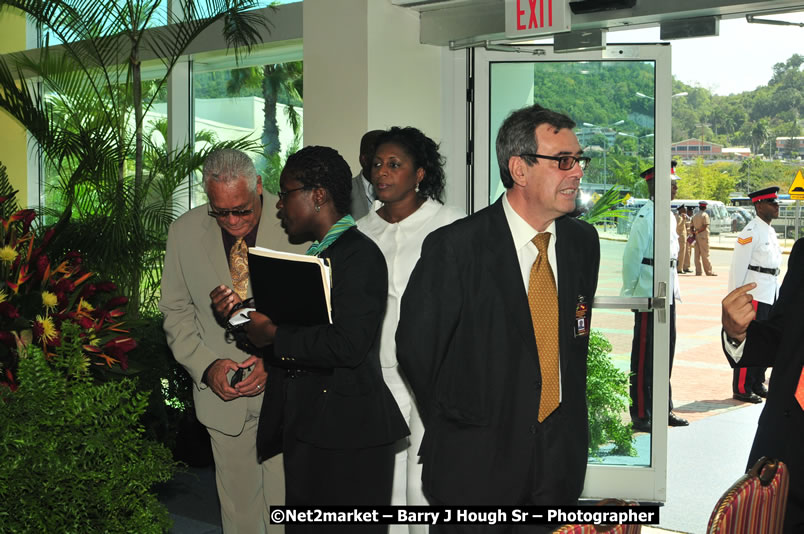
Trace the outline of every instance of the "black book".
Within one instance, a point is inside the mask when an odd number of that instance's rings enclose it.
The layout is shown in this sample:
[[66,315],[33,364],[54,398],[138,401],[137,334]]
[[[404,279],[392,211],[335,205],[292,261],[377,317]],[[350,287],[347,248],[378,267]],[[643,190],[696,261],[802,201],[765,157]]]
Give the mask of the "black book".
[[260,247],[250,247],[248,257],[250,280],[256,308],[260,312],[266,315],[277,325],[293,325],[306,326],[332,323],[330,293],[331,286],[328,260],[314,256],[278,251]]

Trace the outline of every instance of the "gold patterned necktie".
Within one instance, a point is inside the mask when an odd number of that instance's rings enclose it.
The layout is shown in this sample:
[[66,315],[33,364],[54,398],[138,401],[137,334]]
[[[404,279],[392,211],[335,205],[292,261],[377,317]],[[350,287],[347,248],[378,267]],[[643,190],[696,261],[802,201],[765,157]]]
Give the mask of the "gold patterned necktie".
[[528,290],[528,299],[539,358],[541,377],[541,393],[538,417],[538,422],[542,422],[559,406],[560,392],[559,365],[558,310],[557,288],[548,255],[548,245],[551,234],[546,231],[534,237],[532,241],[537,248],[539,253],[531,269]]
[[232,280],[232,289],[238,294],[241,299],[246,299],[249,281],[248,260],[248,248],[242,236],[236,240],[229,253],[229,263]]

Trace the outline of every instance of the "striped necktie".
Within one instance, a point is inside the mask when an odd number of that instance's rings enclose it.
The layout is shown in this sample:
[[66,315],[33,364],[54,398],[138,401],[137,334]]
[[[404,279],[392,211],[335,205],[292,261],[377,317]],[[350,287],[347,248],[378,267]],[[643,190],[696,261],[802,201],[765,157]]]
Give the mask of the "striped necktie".
[[532,241],[537,248],[539,253],[531,268],[528,291],[528,299],[539,358],[541,377],[541,393],[538,417],[539,422],[544,421],[559,405],[560,393],[559,360],[558,315],[557,288],[548,255],[548,246],[551,233],[545,232],[534,237]]

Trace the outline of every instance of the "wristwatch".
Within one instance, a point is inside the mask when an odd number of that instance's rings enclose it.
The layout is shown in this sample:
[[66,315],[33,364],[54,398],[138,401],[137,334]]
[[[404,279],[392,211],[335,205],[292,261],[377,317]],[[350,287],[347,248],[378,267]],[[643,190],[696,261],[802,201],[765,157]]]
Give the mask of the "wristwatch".
[[733,338],[727,334],[725,334],[726,338],[726,340],[733,348],[737,348],[744,342]]

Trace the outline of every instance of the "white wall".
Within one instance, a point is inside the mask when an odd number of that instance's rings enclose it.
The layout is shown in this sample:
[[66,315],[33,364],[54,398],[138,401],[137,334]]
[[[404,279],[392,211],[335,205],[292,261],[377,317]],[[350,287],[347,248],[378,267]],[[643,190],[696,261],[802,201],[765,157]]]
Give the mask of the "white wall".
[[389,0],[304,0],[304,44],[305,110],[304,145],[329,145],[340,152],[350,165],[355,175],[359,172],[359,142],[365,131],[393,126],[415,126],[442,145],[442,151],[448,159],[448,180],[447,197],[451,204],[462,206],[461,188],[465,178],[465,145],[462,133],[453,131],[453,120],[464,120],[463,104],[458,105],[458,117],[454,112],[454,90],[457,83],[463,96],[464,79],[453,82],[454,64],[463,61],[464,52],[456,53],[444,48],[419,44],[419,13],[391,5]]

